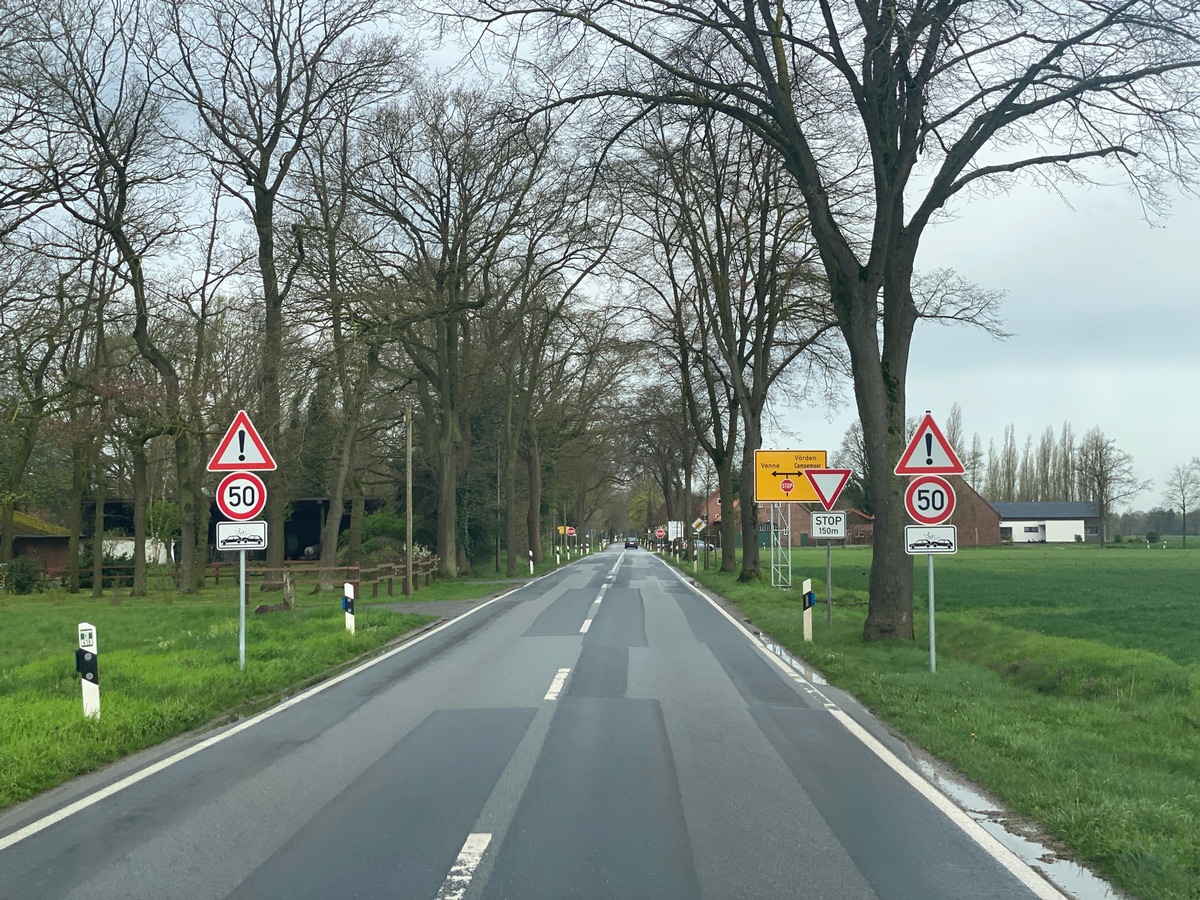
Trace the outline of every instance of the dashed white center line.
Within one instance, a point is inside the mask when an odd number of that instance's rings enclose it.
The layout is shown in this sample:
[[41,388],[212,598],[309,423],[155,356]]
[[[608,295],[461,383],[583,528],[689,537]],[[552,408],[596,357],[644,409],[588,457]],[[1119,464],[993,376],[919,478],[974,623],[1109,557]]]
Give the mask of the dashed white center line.
[[589,629],[593,619],[589,618],[582,623],[580,630],[581,634],[587,633]]
[[560,668],[556,674],[547,693],[544,698],[546,700],[556,700],[560,693],[570,672],[570,668]]
[[435,900],[462,900],[475,872],[492,837],[492,833],[472,833],[467,838],[456,860],[437,895]]

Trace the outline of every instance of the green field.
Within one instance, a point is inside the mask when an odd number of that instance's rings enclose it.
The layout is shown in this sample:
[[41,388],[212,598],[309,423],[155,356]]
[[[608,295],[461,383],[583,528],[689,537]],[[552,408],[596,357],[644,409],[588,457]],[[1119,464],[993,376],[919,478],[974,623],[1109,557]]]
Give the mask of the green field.
[[[700,580],[737,603],[759,629],[775,637],[910,738],[993,791],[1017,811],[1031,817],[1116,883],[1140,897],[1189,900],[1200,897],[1200,550],[1147,550],[1144,544],[1108,548],[1047,545],[964,550],[935,560],[937,674],[929,673],[926,557],[915,558],[916,642],[884,645],[862,643],[870,549],[837,547],[833,552],[833,628],[825,626],[825,549],[794,551],[792,592],[769,587],[769,556],[763,555],[768,585],[740,586],[734,578],[701,571]],[[805,577],[812,578],[817,595],[813,644],[803,642],[797,589]]]
[[[113,589],[102,600],[58,591],[21,596],[0,595],[0,809],[109,762],[220,718],[249,712],[322,677],[427,622],[431,617],[395,613],[383,607],[360,605],[354,637],[345,632],[339,594],[298,597],[296,610],[260,616],[247,613],[246,670],[238,669],[238,615],[235,583],[188,598],[165,594],[135,600]],[[102,711],[98,722],[83,719],[80,682],[74,670],[77,625],[84,620],[97,626]],[[440,593],[432,587],[417,596],[432,600]],[[267,594],[250,601],[279,602],[279,596]]]

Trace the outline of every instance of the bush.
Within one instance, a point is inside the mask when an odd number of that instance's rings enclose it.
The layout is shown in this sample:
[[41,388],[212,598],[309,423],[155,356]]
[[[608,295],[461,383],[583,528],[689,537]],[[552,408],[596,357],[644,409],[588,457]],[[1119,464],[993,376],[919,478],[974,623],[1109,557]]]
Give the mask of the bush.
[[364,543],[374,538],[385,538],[403,544],[406,531],[404,519],[395,513],[385,509],[382,509],[364,516],[362,526]]
[[1075,534],[1074,537],[1074,541],[1077,543],[1082,543],[1083,541],[1083,536],[1079,534]]
[[45,586],[45,579],[40,565],[33,558],[22,556],[13,559],[7,564],[5,580],[6,589],[16,594],[29,594],[36,590],[42,590]]
[[1122,543],[1124,539],[1122,535],[1116,534],[1113,539],[1113,543],[1118,544]]
[[1160,540],[1160,536],[1157,532],[1153,531],[1148,531],[1145,536],[1145,540],[1149,543],[1156,543]]

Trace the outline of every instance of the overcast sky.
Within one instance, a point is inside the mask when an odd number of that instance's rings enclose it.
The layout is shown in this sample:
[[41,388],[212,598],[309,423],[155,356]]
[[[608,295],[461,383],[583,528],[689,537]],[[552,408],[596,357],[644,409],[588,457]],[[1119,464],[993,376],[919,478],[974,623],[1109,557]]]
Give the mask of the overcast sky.
[[[1148,225],[1136,200],[1123,186],[1071,190],[1070,204],[1029,186],[1006,195],[976,199],[958,210],[958,219],[927,231],[918,260],[919,269],[952,268],[981,287],[1007,292],[1000,309],[1010,338],[999,341],[976,329],[919,323],[913,342],[908,381],[908,416],[930,409],[939,425],[944,425],[952,403],[961,405],[966,438],[978,432],[986,449],[990,438],[1000,447],[1006,425],[1014,424],[1019,448],[1029,434],[1036,440],[1047,425],[1058,431],[1069,421],[1078,437],[1097,425],[1133,458],[1138,477],[1154,480],[1151,488],[1133,500],[1130,508],[1147,509],[1161,502],[1170,470],[1200,453],[1200,201],[1180,199],[1160,228]],[[804,448],[836,450],[856,415],[848,394],[846,410],[831,414],[802,409],[784,417],[790,435],[768,436],[764,446],[798,443]]]

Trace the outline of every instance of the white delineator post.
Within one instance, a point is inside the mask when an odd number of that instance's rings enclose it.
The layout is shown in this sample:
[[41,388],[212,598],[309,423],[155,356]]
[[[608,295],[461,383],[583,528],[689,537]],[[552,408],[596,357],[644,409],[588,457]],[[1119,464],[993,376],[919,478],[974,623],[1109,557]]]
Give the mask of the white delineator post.
[[78,624],[78,648],[76,652],[76,667],[81,675],[83,711],[85,718],[100,718],[100,701],[96,629],[92,624],[84,622]]
[[344,594],[342,603],[345,614],[345,626],[347,631],[351,634],[355,634],[355,611],[354,607],[355,593],[354,583],[344,582]]
[[811,579],[805,579],[802,584],[803,604],[804,604],[803,617],[803,640],[806,642],[811,642],[813,638],[812,613],[812,584]]
[[529,572],[531,576],[534,574],[534,555],[532,549],[528,550],[529,564]]

